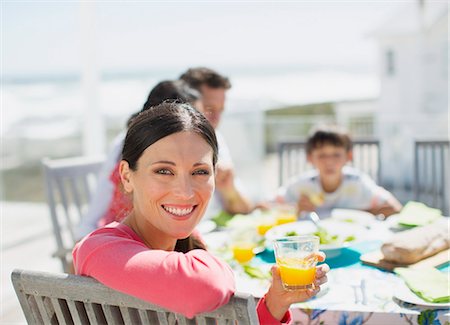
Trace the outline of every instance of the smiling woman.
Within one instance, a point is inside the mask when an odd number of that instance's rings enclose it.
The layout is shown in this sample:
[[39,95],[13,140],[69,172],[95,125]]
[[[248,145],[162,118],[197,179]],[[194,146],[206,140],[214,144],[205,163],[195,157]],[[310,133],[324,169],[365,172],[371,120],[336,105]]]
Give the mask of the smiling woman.
[[[203,115],[188,104],[165,102],[137,115],[130,126],[125,139],[120,166],[120,175],[124,191],[132,197],[133,209],[122,223],[114,222],[91,233],[76,245],[73,252],[76,274],[90,276],[110,287],[190,317],[200,313],[216,309],[227,302],[235,290],[234,274],[226,263],[208,252],[194,229],[201,219],[214,189],[214,178],[218,147],[214,130]],[[266,295],[258,302],[257,311],[261,324],[276,324],[290,321],[289,307],[291,303],[303,301],[316,294],[326,279],[327,265],[316,268],[315,287],[304,291],[290,292],[283,289],[278,268],[273,267],[273,281]],[[318,260],[323,261],[325,256],[318,253]]]

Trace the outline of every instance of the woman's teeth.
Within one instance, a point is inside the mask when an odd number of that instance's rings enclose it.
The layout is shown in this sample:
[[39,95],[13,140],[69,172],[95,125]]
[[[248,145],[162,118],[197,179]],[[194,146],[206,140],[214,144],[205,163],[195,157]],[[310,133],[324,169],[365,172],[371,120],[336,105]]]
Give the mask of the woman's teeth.
[[165,206],[163,206],[164,210],[174,215],[180,216],[184,216],[187,215],[192,212],[194,208],[193,206],[188,208],[177,208]]

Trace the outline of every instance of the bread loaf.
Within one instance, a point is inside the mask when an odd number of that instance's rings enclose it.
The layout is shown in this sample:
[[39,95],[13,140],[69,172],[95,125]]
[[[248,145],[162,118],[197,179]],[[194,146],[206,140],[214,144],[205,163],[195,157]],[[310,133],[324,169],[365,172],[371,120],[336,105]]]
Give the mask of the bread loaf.
[[393,235],[391,239],[382,245],[381,250],[384,256],[384,259],[390,262],[401,264],[412,264],[437,253],[450,247],[449,223],[449,219],[444,217],[428,225],[407,230]]

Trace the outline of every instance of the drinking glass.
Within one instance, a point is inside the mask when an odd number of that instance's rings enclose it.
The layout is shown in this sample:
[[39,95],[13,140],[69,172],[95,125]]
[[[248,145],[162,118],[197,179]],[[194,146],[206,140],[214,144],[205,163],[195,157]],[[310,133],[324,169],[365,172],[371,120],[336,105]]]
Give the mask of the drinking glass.
[[310,235],[306,235],[302,236],[294,236],[279,238],[274,241],[274,248],[277,265],[279,266],[283,285],[286,290],[300,290],[314,287],[313,282],[314,282],[317,262],[317,254],[319,247],[319,237]]
[[234,259],[241,264],[244,264],[252,260],[255,255],[256,241],[256,233],[255,229],[251,228],[246,228],[242,229],[234,229],[231,233],[231,242],[230,244]]

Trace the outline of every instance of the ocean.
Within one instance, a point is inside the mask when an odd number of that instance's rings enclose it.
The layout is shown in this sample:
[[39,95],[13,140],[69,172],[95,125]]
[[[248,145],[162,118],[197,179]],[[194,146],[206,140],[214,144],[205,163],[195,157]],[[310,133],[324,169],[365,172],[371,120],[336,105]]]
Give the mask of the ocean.
[[[372,73],[332,68],[302,69],[290,68],[276,69],[255,69],[233,70],[229,76],[233,85],[228,94],[226,112],[238,112],[252,110],[261,110],[288,105],[333,101],[375,98],[379,91],[377,76]],[[84,92],[79,78],[72,76],[4,78],[2,88],[1,135],[3,139],[21,138],[26,139],[56,139],[78,133],[83,119],[90,114],[85,112]],[[110,75],[102,78],[98,84],[98,107],[107,124],[119,124],[124,122],[130,114],[140,109],[152,87],[161,80],[177,78],[177,74],[172,71],[159,71],[155,73],[134,73]]]

